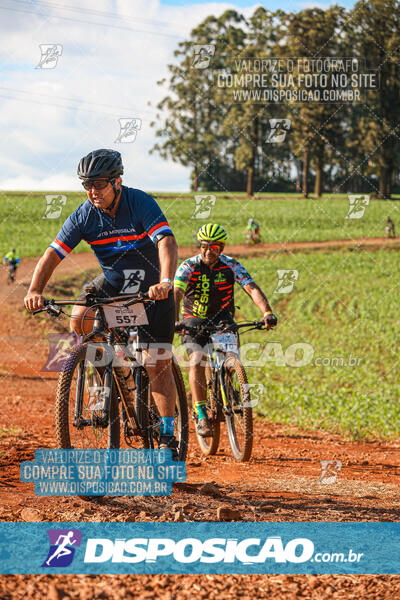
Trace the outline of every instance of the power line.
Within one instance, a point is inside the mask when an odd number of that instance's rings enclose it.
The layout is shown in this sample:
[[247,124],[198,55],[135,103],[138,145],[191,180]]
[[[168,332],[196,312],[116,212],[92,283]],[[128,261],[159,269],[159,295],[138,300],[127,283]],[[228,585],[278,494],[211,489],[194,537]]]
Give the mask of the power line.
[[[0,98],[19,101],[30,104],[35,104],[60,108],[64,108],[68,110],[72,110],[88,112],[94,114],[102,114],[108,116],[117,118],[121,118],[121,114],[111,113],[108,112],[91,110],[92,109],[76,106],[70,106],[63,104],[59,104],[52,102],[42,102],[37,100],[21,98],[16,96],[7,96],[3,94],[0,94]],[[134,111],[139,113],[139,119],[140,117],[140,111]]]
[[[8,91],[23,94],[27,94],[51,99],[55,98],[56,99],[65,101],[70,102],[87,104],[94,107],[101,107],[110,108],[114,110],[125,111],[137,111],[132,107],[124,107],[116,106],[108,104],[100,103],[96,103],[77,98],[66,97],[62,96],[39,93],[40,92],[33,92],[29,90],[19,90],[19,89],[2,86],[0,86],[0,90]],[[144,109],[140,109],[136,112],[144,112],[154,114],[159,114],[155,111]],[[79,107],[71,106],[71,108],[81,108]]]
[[183,37],[180,35],[176,35],[153,31],[140,30],[128,27],[117,25],[113,25],[109,23],[98,23],[91,21],[87,21],[79,19],[74,19],[70,17],[66,17],[58,15],[45,15],[36,11],[30,11],[23,9],[0,6],[0,10],[5,10],[9,11],[22,13],[33,14],[39,16],[44,16],[47,18],[54,18],[82,24],[93,25],[109,28],[129,31],[133,32],[159,36],[177,39],[181,39]]
[[82,7],[60,4],[59,3],[41,0],[37,0],[34,2],[27,0],[14,0],[12,1],[22,3],[32,7],[40,5],[52,8],[58,8],[62,10],[67,10],[75,12],[104,17],[118,19],[122,19],[127,21],[161,25],[167,27],[174,25],[180,26],[181,24],[148,19],[142,19],[128,15],[119,13],[119,14]]

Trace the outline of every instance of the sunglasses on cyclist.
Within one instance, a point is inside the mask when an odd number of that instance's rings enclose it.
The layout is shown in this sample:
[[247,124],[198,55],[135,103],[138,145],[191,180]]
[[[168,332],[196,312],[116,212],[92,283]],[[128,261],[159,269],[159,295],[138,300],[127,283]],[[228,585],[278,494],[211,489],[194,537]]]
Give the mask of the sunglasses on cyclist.
[[222,250],[222,245],[218,244],[215,244],[201,243],[200,246],[203,249],[208,249],[214,252],[219,252],[217,251]]
[[93,186],[96,190],[101,190],[106,188],[110,180],[106,179],[102,179],[92,180],[89,179],[81,182],[85,190],[90,191]]

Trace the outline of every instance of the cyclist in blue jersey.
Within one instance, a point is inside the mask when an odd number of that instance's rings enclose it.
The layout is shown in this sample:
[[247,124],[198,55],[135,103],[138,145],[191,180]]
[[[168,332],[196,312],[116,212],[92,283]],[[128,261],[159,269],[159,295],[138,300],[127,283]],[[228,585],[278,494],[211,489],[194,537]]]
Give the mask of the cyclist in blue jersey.
[[[88,291],[100,297],[110,297],[126,293],[148,292],[151,299],[159,301],[146,308],[149,325],[139,327],[140,341],[148,347],[146,365],[149,375],[153,396],[161,417],[160,448],[172,448],[174,455],[177,443],[174,437],[174,419],[175,389],[170,358],[158,354],[158,344],[171,344],[174,333],[174,316],[175,312],[171,281],[175,274],[177,263],[177,244],[166,218],[153,198],[143,191],[122,185],[123,166],[120,152],[103,149],[91,152],[80,160],[77,173],[87,193],[87,200],[76,209],[66,220],[61,229],[36,266],[30,287],[24,301],[27,310],[33,311],[44,306],[43,291],[57,265],[83,240],[91,246],[104,272],[85,286],[78,299],[82,299]],[[89,333],[93,327],[93,310],[75,306],[72,311],[71,329],[78,334]]]

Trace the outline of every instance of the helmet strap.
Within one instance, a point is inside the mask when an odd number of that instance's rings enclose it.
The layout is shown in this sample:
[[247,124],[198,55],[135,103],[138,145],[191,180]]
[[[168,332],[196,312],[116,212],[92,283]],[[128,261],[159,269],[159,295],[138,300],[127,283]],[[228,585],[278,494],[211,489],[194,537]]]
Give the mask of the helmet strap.
[[119,193],[115,185],[115,180],[114,178],[111,182],[112,187],[114,192],[114,198],[112,202],[107,208],[108,211],[112,211],[114,209]]

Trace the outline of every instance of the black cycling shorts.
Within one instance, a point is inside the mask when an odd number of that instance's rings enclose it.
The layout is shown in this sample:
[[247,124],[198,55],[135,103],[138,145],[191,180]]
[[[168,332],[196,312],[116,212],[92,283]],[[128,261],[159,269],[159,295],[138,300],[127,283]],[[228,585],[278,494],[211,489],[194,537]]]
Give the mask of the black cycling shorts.
[[[149,323],[148,325],[138,326],[139,339],[143,344],[160,343],[172,343],[175,330],[175,305],[172,289],[166,299],[157,301],[153,304],[144,304]],[[83,289],[77,299],[84,300],[87,293],[92,293],[99,297],[108,297],[119,296],[123,297],[116,288],[109,284],[104,275],[100,274],[92,281],[84,285]]]
[[[182,321],[182,325],[186,325],[190,327],[207,324],[215,324],[226,323],[233,324],[234,320],[231,314],[226,312],[221,312],[213,318],[208,319],[204,319],[197,317],[190,317],[186,318]],[[194,349],[194,345],[201,346],[203,349],[209,343],[210,339],[209,335],[205,334],[193,334],[186,331],[183,335],[183,340],[189,355]]]

